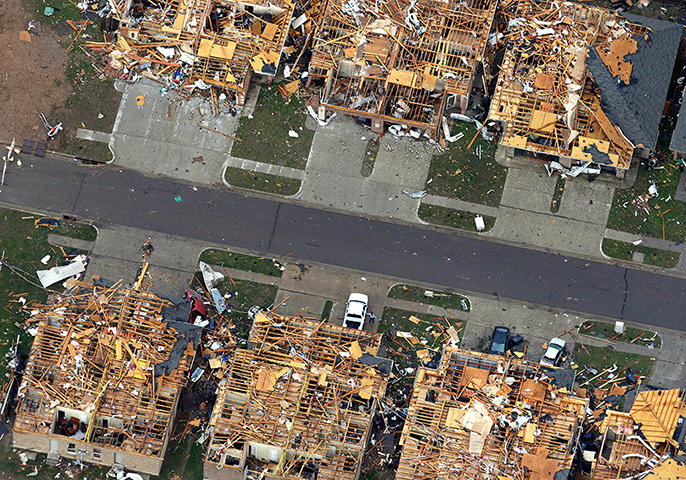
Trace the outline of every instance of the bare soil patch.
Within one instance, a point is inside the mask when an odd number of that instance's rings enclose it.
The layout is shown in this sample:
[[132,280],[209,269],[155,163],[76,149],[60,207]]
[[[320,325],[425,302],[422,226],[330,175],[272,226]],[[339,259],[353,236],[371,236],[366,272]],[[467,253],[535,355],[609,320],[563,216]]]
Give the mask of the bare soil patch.
[[[71,92],[71,86],[66,82],[65,73],[68,57],[59,35],[51,28],[49,17],[32,13],[27,8],[23,0],[3,0],[0,10],[0,43],[3,47],[0,57],[0,102],[3,112],[0,116],[0,141],[11,141],[14,136],[19,143],[25,139],[42,140],[47,139],[47,131],[35,111],[49,115],[53,108],[64,103]],[[26,31],[30,20],[41,22],[41,33],[30,32],[31,42],[20,40],[20,31]]]

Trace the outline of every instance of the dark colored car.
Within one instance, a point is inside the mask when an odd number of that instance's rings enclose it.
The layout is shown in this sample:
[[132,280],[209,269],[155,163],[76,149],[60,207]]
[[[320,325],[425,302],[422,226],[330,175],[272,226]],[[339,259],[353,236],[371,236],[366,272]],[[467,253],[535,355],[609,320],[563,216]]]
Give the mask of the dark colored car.
[[489,352],[491,354],[501,355],[505,355],[505,353],[509,347],[510,339],[510,329],[506,327],[502,326],[498,326],[494,328],[492,336]]

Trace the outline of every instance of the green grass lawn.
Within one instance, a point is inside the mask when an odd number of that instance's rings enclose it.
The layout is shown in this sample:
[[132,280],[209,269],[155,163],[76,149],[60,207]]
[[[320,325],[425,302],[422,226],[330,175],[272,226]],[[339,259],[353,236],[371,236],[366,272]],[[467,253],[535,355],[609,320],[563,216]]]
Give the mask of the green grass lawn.
[[555,189],[553,193],[553,197],[551,202],[550,211],[553,213],[557,213],[560,208],[566,180],[565,180],[560,176],[558,176],[556,183]]
[[[459,294],[441,291],[432,291],[430,289],[409,285],[399,284],[393,286],[389,291],[387,297],[392,298],[433,305],[451,309],[467,311],[471,310],[471,304],[468,298]],[[432,292],[433,296],[426,295],[427,290]],[[463,301],[466,307],[463,306]]]
[[610,257],[623,260],[632,260],[634,252],[638,251],[644,254],[644,259],[642,263],[667,268],[675,268],[680,259],[680,253],[647,247],[640,245],[634,245],[631,243],[608,239],[603,239],[602,245],[602,249],[605,254]]
[[[476,133],[476,126],[463,122],[457,122],[450,133],[464,132],[464,137],[456,142],[446,144],[447,151],[443,154],[433,157],[428,175],[426,188],[429,194],[459,199],[464,201],[493,206],[499,206],[507,173],[507,169],[499,165],[494,158],[496,147],[494,143],[485,141],[480,134],[470,149],[466,149]],[[475,153],[476,146],[481,145],[482,151],[481,160]]]
[[[247,340],[251,326],[251,322],[247,316],[247,312],[252,306],[269,307],[273,305],[279,288],[272,285],[257,283],[243,280],[231,280],[227,278],[216,286],[222,295],[230,294],[229,298],[224,297],[228,310],[221,315],[236,326],[238,339]],[[201,274],[197,272],[191,281],[191,288],[201,291],[205,298],[212,298],[205,289]],[[208,310],[209,314],[217,319],[216,311],[213,302]]]
[[[305,169],[314,134],[315,133],[305,127],[306,114],[304,108],[304,102],[295,95],[291,95],[288,99],[284,99],[275,85],[261,89],[252,119],[242,116],[236,135],[242,141],[234,141],[231,155],[241,158],[299,169]],[[294,131],[300,136],[297,138],[289,137],[289,129]]]
[[[4,253],[4,260],[15,269],[17,274],[5,265],[0,271],[0,343],[0,359],[3,357],[18,333],[22,335],[22,351],[28,352],[32,339],[14,324],[23,325],[27,315],[16,301],[22,296],[27,300],[27,307],[34,303],[44,303],[47,299],[47,293],[41,286],[35,271],[48,269],[65,261],[63,252],[59,247],[50,245],[47,240],[50,233],[93,241],[97,234],[96,228],[85,224],[60,222],[60,226],[51,230],[45,227],[35,228],[34,221],[42,216],[3,208],[0,208],[0,254]],[[47,265],[43,265],[40,261],[46,254],[51,256]],[[0,362],[0,374],[4,374],[4,362]],[[52,287],[60,292],[62,287],[58,284]],[[68,253],[68,249],[63,249]]]
[[[422,203],[419,208],[418,213],[419,218],[429,223],[433,224],[477,232],[476,225],[474,220],[477,214],[445,207]],[[485,228],[484,232],[490,231],[495,225],[496,217],[482,216],[485,224]]]
[[286,196],[295,194],[300,190],[301,180],[281,176],[249,171],[234,167],[227,167],[225,173],[225,178],[228,183],[233,186]]
[[373,172],[375,162],[380,146],[382,135],[373,135],[368,142],[367,151],[366,149],[365,156],[361,168],[361,175],[365,177],[369,177]]
[[[411,368],[416,370],[408,374],[398,382],[403,385],[412,384],[414,380],[417,368],[425,364],[418,359],[417,352],[428,348],[431,357],[437,352],[441,352],[447,336],[446,331],[450,326],[454,327],[461,340],[467,322],[449,317],[437,317],[432,315],[385,307],[377,331],[384,334],[382,342],[388,349],[388,358],[392,359],[400,370]],[[411,340],[403,338],[397,336],[397,332],[406,332],[410,334],[417,340],[415,344]],[[410,320],[411,315],[417,318],[421,321],[417,324]]]
[[199,260],[206,263],[234,269],[242,270],[281,278],[283,274],[281,267],[283,263],[275,259],[244,254],[227,250],[211,249],[206,249],[201,254]]
[[[577,383],[582,384],[594,376],[582,367],[588,366],[597,370],[598,373],[617,364],[617,370],[613,372],[614,375],[624,377],[627,368],[631,368],[632,373],[637,376],[647,375],[647,379],[644,379],[644,383],[647,383],[655,365],[655,358],[634,354],[621,352],[604,347],[596,347],[588,345],[584,345],[586,350],[577,342],[571,358],[578,365],[577,374]],[[608,375],[602,375],[597,379],[592,381],[591,385],[599,387],[608,381]],[[612,388],[610,386],[602,388]]]
[[[626,189],[616,189],[607,225],[608,228],[663,239],[663,219],[664,221],[664,239],[671,241],[683,241],[686,234],[686,205],[674,198],[681,173],[674,162],[666,161],[664,170],[644,170],[642,166],[638,167],[637,177],[633,187]],[[648,204],[651,208],[648,214],[636,215],[637,209],[632,203],[635,198],[648,192],[648,188],[653,182],[657,186],[659,197],[648,200]]]
[[333,301],[329,300],[327,300],[324,305],[321,316],[321,320],[328,320],[330,317],[333,306]]
[[[0,442],[0,478],[4,480],[24,480],[28,479],[39,480],[51,480],[55,478],[73,480],[105,480],[109,477],[105,476],[111,468],[85,464],[87,465],[83,470],[72,462],[66,462],[62,460],[61,464],[55,467],[51,467],[45,463],[46,454],[37,454],[36,460],[29,460],[26,465],[22,465],[19,455],[12,450],[10,443],[12,436],[7,434],[4,439]],[[34,466],[37,471],[37,475],[33,476],[27,475],[34,472]],[[188,477],[189,480],[199,477]]]
[[[193,480],[202,478],[203,474],[203,460],[205,451],[205,447],[196,443],[197,437],[189,432],[180,442],[170,442],[159,477],[151,477],[157,480],[173,480],[176,474],[183,480]],[[201,435],[199,431],[197,435]]]
[[[639,336],[642,337],[632,343],[645,346],[651,345],[655,348],[660,348],[662,343],[660,335],[656,335],[654,331],[631,327],[625,327],[625,332],[621,335],[615,337],[614,324],[598,321],[586,321],[581,326],[579,332],[588,335],[620,342],[630,343]],[[655,340],[650,340],[653,336]]]

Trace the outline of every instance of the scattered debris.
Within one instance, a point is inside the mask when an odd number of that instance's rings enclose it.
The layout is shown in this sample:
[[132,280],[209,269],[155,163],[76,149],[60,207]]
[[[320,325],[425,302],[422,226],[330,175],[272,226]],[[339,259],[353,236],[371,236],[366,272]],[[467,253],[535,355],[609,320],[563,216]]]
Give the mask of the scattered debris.
[[362,459],[369,431],[368,426],[384,396],[392,362],[376,356],[381,340],[380,334],[279,315],[269,312],[258,312],[255,317],[250,337],[250,349],[239,348],[234,351],[231,363],[221,381],[217,401],[209,423],[213,426],[205,462],[206,468],[222,468],[259,478],[268,467],[270,475],[299,478],[304,468],[319,478],[354,479]]
[[583,424],[589,399],[578,398],[570,393],[574,375],[550,375],[546,369],[538,364],[447,347],[440,365],[437,369],[420,368],[411,396],[401,439],[402,453],[395,477],[400,480],[416,480],[424,478],[485,478],[495,469],[501,477],[524,478],[527,470],[538,478],[551,478],[555,472],[571,469],[575,451],[570,445],[575,431]]
[[[19,392],[13,438],[16,448],[34,449],[38,439],[49,439],[65,446],[58,450],[68,452],[78,443],[85,442],[111,456],[116,452],[127,452],[122,461],[124,467],[155,475],[159,473],[178,398],[199,345],[200,330],[174,317],[174,303],[139,289],[76,282],[70,294],[55,296],[28,320],[37,326],[37,332]],[[48,460],[59,452],[48,453]],[[137,461],[139,456],[147,461]]]
[[[630,165],[635,147],[653,148],[661,113],[668,82],[677,48],[681,30],[680,26],[663,22],[661,26],[647,20],[643,26],[641,18],[583,3],[519,0],[501,9],[503,41],[507,46],[490,108],[489,119],[498,120],[502,127],[502,145],[560,157],[560,161],[554,168],[572,177],[582,172],[570,172],[572,162],[591,169],[590,163],[626,170]],[[653,109],[619,107],[632,104],[639,88],[641,97],[651,95],[659,97],[650,103]],[[651,65],[652,70],[646,71],[644,60],[637,64],[641,69],[634,68],[635,58],[659,55],[661,61]],[[644,77],[656,83],[649,93],[639,86]],[[657,70],[669,72],[666,77]],[[650,26],[661,31],[655,33]]]

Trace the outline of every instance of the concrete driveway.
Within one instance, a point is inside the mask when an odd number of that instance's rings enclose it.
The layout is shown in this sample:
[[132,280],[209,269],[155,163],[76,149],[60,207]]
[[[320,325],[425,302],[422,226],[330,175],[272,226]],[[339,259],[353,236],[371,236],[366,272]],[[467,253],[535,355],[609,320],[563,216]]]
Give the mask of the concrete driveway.
[[550,208],[558,176],[549,177],[543,165],[524,159],[514,159],[509,169],[500,205],[498,219],[491,235],[495,237],[552,250],[602,257],[600,246],[604,235],[615,187],[612,183],[599,180],[590,183],[585,176],[566,181],[559,211],[553,214]]
[[315,205],[367,215],[417,222],[417,211],[420,201],[403,194],[403,190],[415,192],[424,188],[433,150],[432,146],[405,138],[397,139],[387,134],[381,140],[373,171],[369,177],[362,176],[361,170],[369,140],[375,135],[350,118],[338,116],[326,127],[317,127],[301,188],[295,198]]
[[[222,168],[230,151],[233,140],[223,135],[201,128],[200,124],[228,134],[234,134],[238,125],[238,115],[234,117],[227,113],[211,114],[209,104],[198,97],[180,102],[173,90],[165,95],[161,94],[161,85],[146,78],[132,84],[120,83],[119,87],[123,92],[120,106],[113,130],[110,145],[114,153],[115,164],[150,174],[164,175],[194,183],[216,184],[221,181]],[[144,103],[139,105],[141,96]]]

